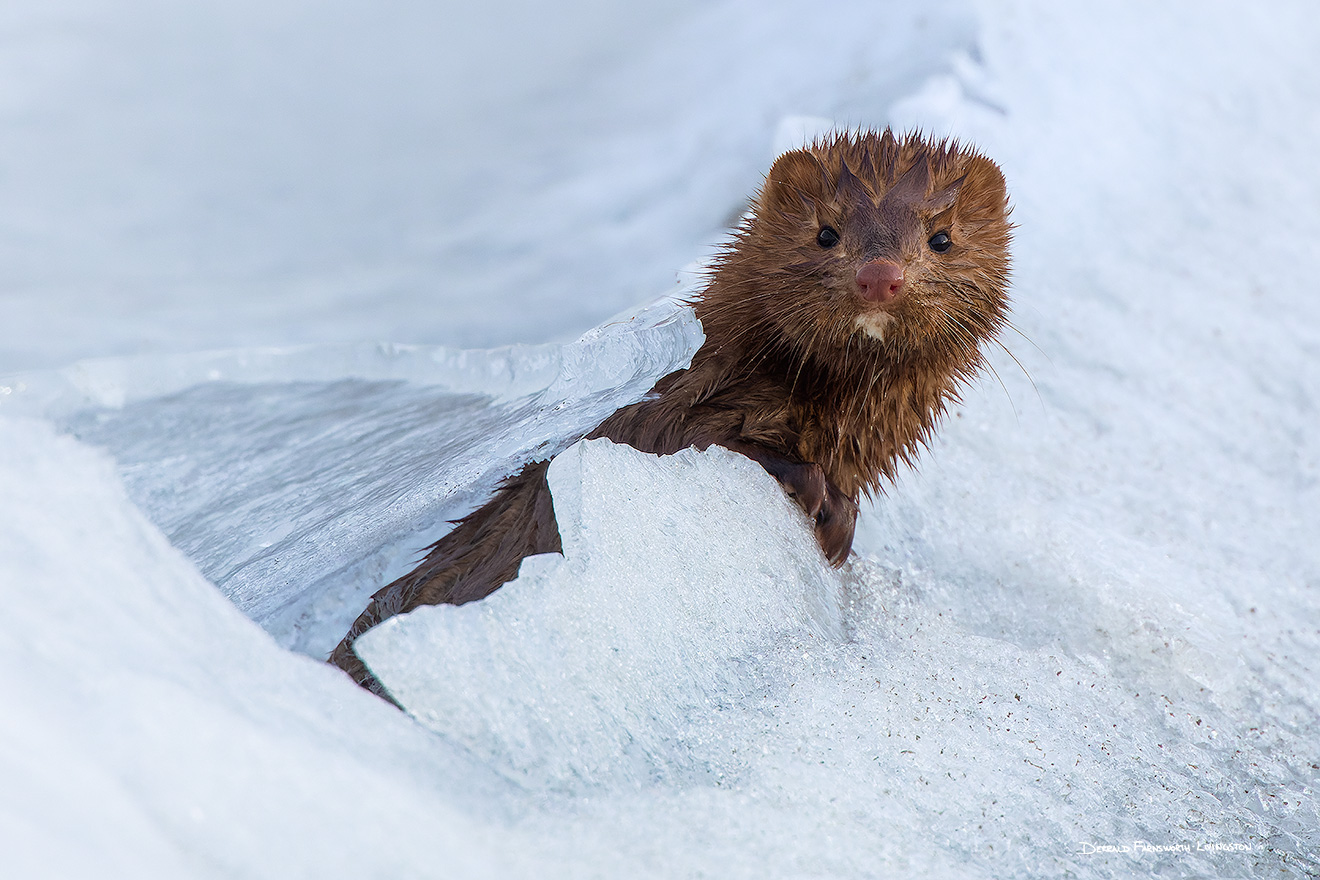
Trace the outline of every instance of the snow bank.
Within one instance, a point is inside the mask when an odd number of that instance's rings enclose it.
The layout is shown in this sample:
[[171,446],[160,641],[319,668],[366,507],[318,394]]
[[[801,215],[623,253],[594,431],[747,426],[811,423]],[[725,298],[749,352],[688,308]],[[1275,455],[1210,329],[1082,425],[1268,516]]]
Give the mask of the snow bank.
[[[1108,624],[1135,628],[1102,656],[1053,640],[1026,646],[1019,630],[987,638],[941,601],[968,588],[934,571],[917,575],[860,558],[838,573],[825,566],[803,516],[759,468],[723,449],[658,458],[593,440],[562,453],[549,472],[565,554],[529,558],[517,579],[480,604],[426,608],[395,618],[364,636],[358,651],[413,716],[478,761],[540,796],[572,803],[620,835],[659,816],[734,849],[751,846],[747,829],[729,822],[735,809],[761,835],[785,840],[743,860],[762,867],[825,853],[791,832],[830,831],[829,874],[857,877],[886,864],[898,873],[955,862],[986,876],[1122,873],[1133,854],[1097,852],[1096,846],[1149,844],[1135,855],[1144,870],[1247,874],[1274,869],[1285,852],[1305,863],[1315,836],[1308,784],[1314,731],[1281,724],[1262,739],[1262,720],[1278,710],[1243,698],[1243,688],[1264,670],[1242,666],[1242,656],[1264,661],[1248,646],[1225,665],[1214,606],[1148,617],[1163,589],[1148,583],[1152,603],[1108,611]],[[956,514],[941,526],[972,538]]]
[[501,783],[371,698],[356,693],[335,670],[281,649],[222,597],[128,500],[108,459],[34,421],[5,419],[0,420],[0,491],[7,513],[0,537],[6,612],[0,616],[0,663],[9,671],[0,687],[0,842],[9,878],[174,877],[405,876],[440,853],[457,875],[501,874],[497,846],[480,816]]
[[[13,47],[0,62],[0,154],[11,171],[0,179],[0,262],[5,318],[0,324],[0,372],[59,367],[89,357],[382,340],[463,347],[571,341],[586,329],[673,286],[674,272],[722,232],[773,159],[771,134],[782,115],[812,114],[850,123],[881,121],[889,103],[947,66],[947,53],[975,41],[975,23],[964,0],[930,8],[861,2],[835,15],[810,14],[788,2],[661,0],[644,4],[567,0],[551,6],[519,0],[491,8],[401,0],[384,9],[343,2],[212,0],[178,6],[143,0],[110,5],[72,0],[10,0],[0,15],[0,43]],[[850,38],[840,40],[839,14],[849,18]]]

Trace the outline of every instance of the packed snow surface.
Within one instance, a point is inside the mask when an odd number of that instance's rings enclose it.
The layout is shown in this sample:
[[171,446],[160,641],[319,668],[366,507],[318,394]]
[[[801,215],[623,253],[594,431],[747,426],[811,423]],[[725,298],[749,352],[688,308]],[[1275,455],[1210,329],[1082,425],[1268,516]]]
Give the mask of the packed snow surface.
[[[1320,873],[1320,432],[1320,178],[1311,152],[1320,140],[1320,20],[1306,3],[1265,5],[836,4],[827,13],[767,2],[521,5],[490,13],[432,4],[23,2],[0,18],[0,600],[0,839],[7,877],[264,877],[1302,877]],[[987,380],[971,387],[923,460],[862,513],[853,559],[839,571],[826,566],[800,513],[760,469],[722,449],[657,458],[580,436],[692,356],[701,328],[671,296],[700,282],[687,265],[704,261],[777,151],[831,124],[914,127],[971,140],[1003,165],[1015,205],[1014,324]],[[319,662],[374,589],[408,569],[424,546],[528,458],[556,454],[550,477],[566,553],[527,559],[518,579],[480,604],[418,609],[363,637],[362,652],[409,712],[399,712]]]

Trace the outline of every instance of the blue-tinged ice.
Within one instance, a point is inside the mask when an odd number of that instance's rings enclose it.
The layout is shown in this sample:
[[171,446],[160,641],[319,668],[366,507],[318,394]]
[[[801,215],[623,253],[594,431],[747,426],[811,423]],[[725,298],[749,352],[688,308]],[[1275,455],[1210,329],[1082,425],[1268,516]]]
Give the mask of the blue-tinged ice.
[[235,604],[288,647],[318,656],[328,654],[374,590],[408,570],[425,547],[449,529],[449,522],[478,505],[495,484],[529,460],[548,458],[587,432],[617,408],[640,399],[660,376],[685,366],[704,337],[689,307],[667,300],[594,329],[572,344],[468,352],[393,345],[250,352],[95,362],[27,379],[27,397],[39,396],[76,437],[112,452],[132,496],[164,531]]

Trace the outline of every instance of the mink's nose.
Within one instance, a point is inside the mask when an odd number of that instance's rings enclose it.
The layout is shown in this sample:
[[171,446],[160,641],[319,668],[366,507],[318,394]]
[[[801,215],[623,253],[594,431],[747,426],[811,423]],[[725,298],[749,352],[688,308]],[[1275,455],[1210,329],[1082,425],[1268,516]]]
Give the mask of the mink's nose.
[[884,304],[897,300],[904,282],[904,275],[902,267],[892,261],[876,260],[863,265],[857,272],[856,279],[861,297],[871,303]]

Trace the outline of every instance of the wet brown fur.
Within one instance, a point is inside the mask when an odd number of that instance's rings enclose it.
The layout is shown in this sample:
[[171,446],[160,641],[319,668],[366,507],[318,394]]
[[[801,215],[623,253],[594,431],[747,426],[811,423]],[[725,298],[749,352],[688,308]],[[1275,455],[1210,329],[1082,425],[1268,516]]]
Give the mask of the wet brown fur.
[[[707,338],[688,368],[660,379],[648,400],[620,409],[592,433],[657,455],[721,444],[761,462],[816,519],[818,539],[836,565],[847,557],[859,497],[875,495],[901,464],[911,465],[960,387],[985,364],[981,348],[1006,323],[1009,226],[1005,181],[993,161],[952,141],[932,142],[916,134],[898,138],[888,131],[844,133],[778,158],[750,214],[716,262],[708,285],[693,303]],[[380,590],[329,659],[366,687],[390,698],[351,649],[358,635],[390,616],[425,604],[462,603],[484,597],[515,576],[526,555],[561,550],[545,475],[549,463],[535,462],[505,483],[488,502],[432,547],[418,569]],[[874,259],[892,261],[904,269],[902,296],[881,308],[858,297],[857,270]],[[881,340],[865,332],[856,319],[880,309],[890,315]],[[954,243],[946,253],[935,253],[926,243],[938,231],[947,231]],[[840,241],[828,249],[816,242],[821,226],[837,229]]]

